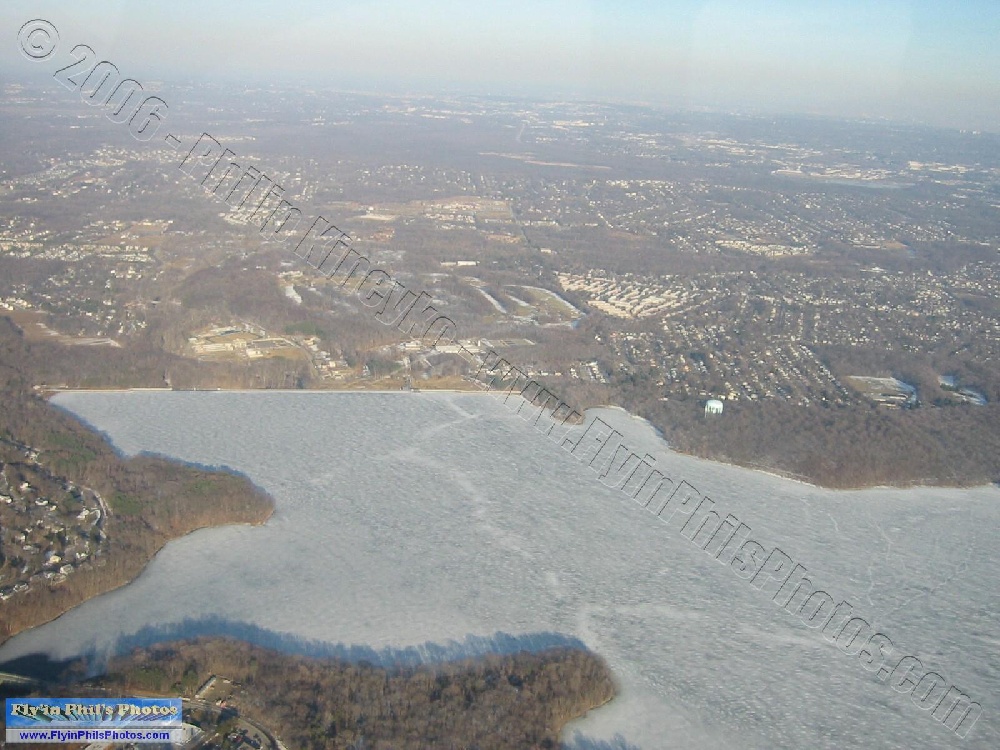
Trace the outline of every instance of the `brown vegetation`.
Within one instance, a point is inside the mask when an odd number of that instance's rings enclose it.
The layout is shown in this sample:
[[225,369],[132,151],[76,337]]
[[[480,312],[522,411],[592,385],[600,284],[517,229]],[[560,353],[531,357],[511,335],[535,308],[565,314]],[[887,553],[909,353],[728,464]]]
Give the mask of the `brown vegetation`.
[[285,745],[305,750],[363,748],[370,750],[423,750],[427,748],[473,748],[495,750],[558,747],[559,732],[567,722],[610,700],[616,692],[609,670],[597,656],[581,650],[557,649],[416,668],[389,670],[368,665],[291,656],[226,639],[203,639],[160,645],[112,662],[103,683],[110,690],[128,694],[146,691],[190,696],[213,674],[222,675],[241,686],[228,703],[242,715],[271,729]]
[[763,403],[727,402],[723,416],[705,419],[702,402],[695,398],[662,401],[649,395],[614,394],[608,386],[568,386],[559,394],[586,408],[612,403],[651,421],[673,450],[712,460],[783,474],[824,487],[841,488],[926,485],[945,486],[972,486],[1000,480],[1000,404],[945,408],[889,409],[874,404],[861,408],[829,408],[818,405],[801,406],[774,399]]

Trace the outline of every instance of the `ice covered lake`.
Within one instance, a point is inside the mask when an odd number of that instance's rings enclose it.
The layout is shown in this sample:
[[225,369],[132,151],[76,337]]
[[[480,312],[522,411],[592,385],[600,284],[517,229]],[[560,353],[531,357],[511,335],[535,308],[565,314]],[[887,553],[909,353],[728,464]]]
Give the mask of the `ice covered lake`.
[[169,544],[133,584],[87,602],[59,619],[16,637],[0,648],[0,662],[37,652],[60,658],[119,649],[181,635],[229,632],[269,645],[281,642],[361,658],[437,658],[513,643],[529,647],[578,640],[607,660],[621,687],[621,697],[569,728],[564,740],[575,748],[1000,748],[1000,576],[998,488],[828,491],[762,474],[672,454],[645,423],[614,409],[600,414],[624,433],[626,445],[655,455],[659,469],[677,481],[684,479],[715,500],[715,510],[736,515],[768,551],[775,545],[808,569],[812,581],[892,639],[895,659],[912,654],[982,704],[983,714],[964,741],[797,619],[769,601],[774,589],[756,590],[622,493],[602,486],[595,473],[491,398],[483,394],[335,393],[120,392],[60,394],[54,401],[107,434],[123,453],[155,452],[195,463],[233,467],[273,494],[277,510],[267,525],[205,529]]

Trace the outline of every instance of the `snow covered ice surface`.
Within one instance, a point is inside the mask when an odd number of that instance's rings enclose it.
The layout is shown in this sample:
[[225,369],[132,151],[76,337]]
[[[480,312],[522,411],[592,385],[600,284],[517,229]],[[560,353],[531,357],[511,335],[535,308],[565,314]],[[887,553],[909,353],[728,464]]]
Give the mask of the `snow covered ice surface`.
[[982,716],[964,741],[795,617],[772,603],[773,586],[758,591],[620,491],[604,487],[592,470],[488,395],[481,394],[144,392],[60,394],[54,401],[104,432],[126,453],[149,451],[200,464],[231,466],[273,494],[277,511],[265,526],[206,529],[170,543],[132,585],[89,601],[54,622],[25,633],[0,647],[0,662],[39,651],[57,658],[110,651],[179,635],[229,631],[264,644],[370,658],[430,658],[480,652],[492,644],[539,646],[578,639],[607,660],[621,686],[621,697],[570,726],[564,739],[575,750],[594,748],[997,748],[1000,659],[999,556],[996,551],[1000,493],[996,488],[833,491],[671,453],[647,424],[616,409],[600,410],[600,416],[621,430],[630,449],[655,455],[658,469],[676,481],[685,480],[713,499],[718,515],[735,514],[767,552],[776,546],[809,571],[810,580],[893,640],[895,659],[911,653],[982,705]]

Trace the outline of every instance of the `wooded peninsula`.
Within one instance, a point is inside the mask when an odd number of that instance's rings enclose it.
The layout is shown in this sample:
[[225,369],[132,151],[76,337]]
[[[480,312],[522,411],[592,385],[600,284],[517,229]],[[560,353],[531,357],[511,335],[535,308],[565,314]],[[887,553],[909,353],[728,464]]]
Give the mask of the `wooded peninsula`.
[[[154,457],[122,458],[105,440],[38,395],[32,386],[38,381],[37,361],[40,356],[73,370],[77,348],[69,348],[58,358],[36,350],[60,345],[27,343],[9,320],[0,317],[0,461],[3,474],[2,532],[0,543],[0,643],[21,631],[48,621],[88,599],[130,582],[168,541],[204,527],[232,523],[262,524],[272,514],[272,500],[243,476],[184,465]],[[101,524],[86,521],[84,497],[99,497]],[[100,356],[114,359],[115,352],[105,350]]]

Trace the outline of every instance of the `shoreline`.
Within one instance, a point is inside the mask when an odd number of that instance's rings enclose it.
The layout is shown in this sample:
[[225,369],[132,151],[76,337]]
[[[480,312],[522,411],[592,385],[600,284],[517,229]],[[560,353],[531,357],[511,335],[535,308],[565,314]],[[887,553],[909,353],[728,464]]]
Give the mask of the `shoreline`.
[[[586,733],[588,727],[608,727],[618,721],[617,727],[622,729],[625,725],[620,721],[637,718],[641,718],[640,712],[645,710],[644,704],[634,702],[638,692],[633,689],[629,695],[623,696],[624,702],[620,704],[618,708],[612,708],[608,705],[592,709],[595,713],[580,718],[578,724],[571,725],[570,733],[563,735],[563,741],[571,741],[572,733],[573,729],[579,728]],[[627,655],[620,651],[616,652],[614,648],[606,650],[609,642],[600,632],[595,630],[588,632],[592,625],[595,626],[602,621],[601,613],[586,609],[581,617],[575,621],[577,626],[572,628],[567,628],[568,632],[573,632],[585,642],[595,652],[606,657],[610,657],[610,661],[614,666],[616,678],[620,681],[618,685],[624,684],[629,685],[633,683],[625,682],[628,678],[622,670],[621,664]],[[702,610],[703,605],[697,600],[692,600],[691,607],[687,607],[682,610],[678,610],[676,606],[671,602],[666,602],[662,605],[662,609],[657,606],[655,600],[642,599],[643,602],[650,601],[650,608],[640,610],[635,613],[635,620],[639,620],[640,617],[644,618],[649,617],[651,622],[655,620],[659,623],[653,633],[667,632],[666,629],[670,622],[672,617],[685,613],[689,614],[693,614]],[[372,430],[365,432],[358,428],[358,435],[367,434],[371,435],[373,440],[377,441],[381,440],[380,434],[385,428],[384,422],[377,421],[377,412],[373,414],[374,410],[369,411],[367,405],[370,402],[363,402],[356,399],[353,401],[343,400],[343,406],[346,411],[350,407],[349,411],[355,415],[362,421],[371,421],[372,425]],[[279,413],[283,408],[280,404],[285,403],[289,409],[294,406],[294,402],[283,402],[281,399],[275,399],[267,402],[261,401],[256,402],[249,399],[233,399],[222,402],[218,402],[219,405],[227,404],[238,407],[238,411],[252,415],[259,411],[266,414]],[[206,401],[203,399],[197,399],[193,401],[186,399],[180,399],[180,401],[174,402],[153,398],[143,398],[136,401],[133,405],[144,405],[141,412],[146,414],[148,419],[155,416],[157,411],[166,409],[169,414],[171,404],[179,405],[182,404],[187,404],[186,409],[196,406],[200,404],[209,406],[217,402]],[[443,408],[451,404],[459,405],[463,401],[459,398],[446,396],[439,399],[433,399],[430,404],[434,411],[437,411],[439,406]],[[115,405],[119,399],[98,399],[91,402],[96,406],[105,405],[111,409],[119,408],[123,411],[127,412],[131,407],[123,402],[117,408]],[[553,592],[565,594],[566,590],[562,588],[562,584],[557,581],[556,584],[548,584],[547,590],[558,600],[562,600],[557,596]],[[407,409],[413,409],[416,413],[421,414],[425,411],[424,407],[418,407],[419,400],[415,401],[399,402]],[[630,420],[636,418],[623,409],[616,409],[612,411],[618,418],[617,420],[619,424],[625,420],[626,415],[630,417]],[[653,433],[643,429],[642,442],[638,442],[640,437],[636,436],[637,446],[632,446],[637,449],[640,444],[647,443],[651,440]],[[749,503],[752,496],[741,490],[739,482],[733,482],[734,490],[744,495]],[[473,402],[466,405],[468,409],[474,407],[486,409],[482,402]],[[449,424],[454,417],[449,413],[442,417],[443,424]],[[605,718],[599,715],[599,714],[607,709],[613,712],[612,718]],[[338,402],[332,401],[322,402],[317,400],[315,404],[330,404],[333,409]],[[572,542],[574,537],[578,540],[580,537],[577,531],[567,538]],[[384,605],[378,605],[378,608],[372,616],[374,620],[379,613],[379,610],[383,609]],[[536,504],[533,497],[529,497],[527,501],[530,507]],[[514,433],[515,428],[508,425],[514,439],[518,436]],[[734,508],[735,512],[742,517],[745,515],[738,508]],[[300,405],[295,407],[295,410],[303,410],[308,411],[308,407],[304,408]],[[466,453],[474,458],[478,450]],[[491,407],[487,413],[491,415],[497,412]],[[772,503],[769,507],[774,511],[779,507]],[[383,400],[382,405],[392,407],[391,402],[384,402]],[[321,421],[325,419],[325,415],[320,414],[317,419]],[[759,525],[749,518],[751,525],[756,527]],[[223,449],[227,448],[225,442],[219,442]],[[358,441],[358,436],[353,436],[352,443]],[[666,448],[665,444],[659,443],[658,448]],[[628,567],[628,560],[622,567],[623,570]],[[670,571],[664,568],[664,573],[670,576]],[[379,403],[380,400],[372,399],[372,403]],[[767,516],[761,515],[758,520],[763,520]],[[300,465],[305,466],[309,463],[307,460]],[[342,599],[340,596],[334,597],[331,593],[331,598]],[[197,455],[208,455],[199,451]],[[893,514],[890,512],[887,518],[892,518]],[[316,411],[322,412],[326,410],[322,408]],[[226,436],[224,436],[218,439],[224,441]],[[746,637],[749,641],[752,632]],[[769,531],[774,533],[774,529],[770,527]],[[405,487],[405,482],[401,482],[400,485]],[[692,468],[685,464],[683,468]],[[648,556],[643,556],[643,560],[648,559]],[[956,520],[960,520],[960,516],[956,516]],[[897,505],[896,507],[897,511],[901,506]],[[607,413],[603,416],[607,420]],[[604,510],[599,507],[598,512]],[[795,493],[793,489],[789,494]],[[506,422],[506,418],[500,417]],[[269,549],[266,546],[261,549]],[[184,424],[182,421],[177,424]],[[307,446],[313,443],[306,443]],[[574,504],[569,507],[576,507]],[[554,585],[557,588],[550,588]],[[632,695],[632,702],[629,701]],[[350,422],[345,422],[345,424],[350,424]],[[809,568],[814,568],[811,564]],[[345,641],[349,642],[345,636]],[[893,510],[890,506],[889,511]],[[423,434],[421,431],[417,434]],[[271,441],[267,440],[265,444]],[[512,454],[516,456],[521,454]],[[841,517],[837,515],[838,520]],[[780,537],[780,528],[778,531]],[[367,569],[369,566],[363,566]],[[197,408],[194,409],[196,414]],[[765,526],[769,525],[768,521]],[[507,466],[511,465],[507,462]],[[501,465],[501,469],[505,468]],[[599,566],[603,564],[599,562]],[[388,600],[391,604],[392,600]],[[690,627],[694,627],[693,623]],[[634,423],[638,426],[639,423]],[[352,436],[345,436],[351,438]],[[174,442],[172,438],[171,443]],[[308,459],[308,452],[306,456]],[[446,412],[450,411],[445,409]]]
[[[618,412],[641,423],[653,432],[656,438],[663,443],[663,449],[677,456],[683,456],[729,468],[742,469],[813,488],[845,493],[868,490],[902,490],[922,488],[957,489],[971,489],[998,486],[994,481],[977,484],[937,484],[919,480],[906,484],[884,484],[860,485],[853,487],[831,487],[810,481],[806,478],[771,468],[738,464],[679,451],[670,445],[662,431],[645,418],[616,405],[604,404],[584,408],[584,424],[588,413],[604,409]],[[268,394],[326,394],[335,395],[352,394],[356,395],[371,394],[375,395],[398,394],[403,395],[440,393],[444,394],[491,395],[491,391],[435,388],[410,390],[396,389],[274,389],[248,388],[184,389],[161,387],[137,387],[133,388],[97,388],[89,389],[67,388],[37,388],[47,401],[61,393],[211,393]]]
[[89,601],[122,589],[132,584],[141,577],[149,566],[163,551],[170,543],[184,538],[201,531],[238,526],[255,527],[263,526],[273,517],[276,507],[272,501],[272,506],[266,518],[260,521],[229,521],[219,524],[208,524],[191,529],[177,536],[167,538],[142,565],[135,575],[107,589],[94,594],[73,605],[47,620],[32,625],[0,639],[0,647],[21,635],[55,622],[72,612],[78,607]]

